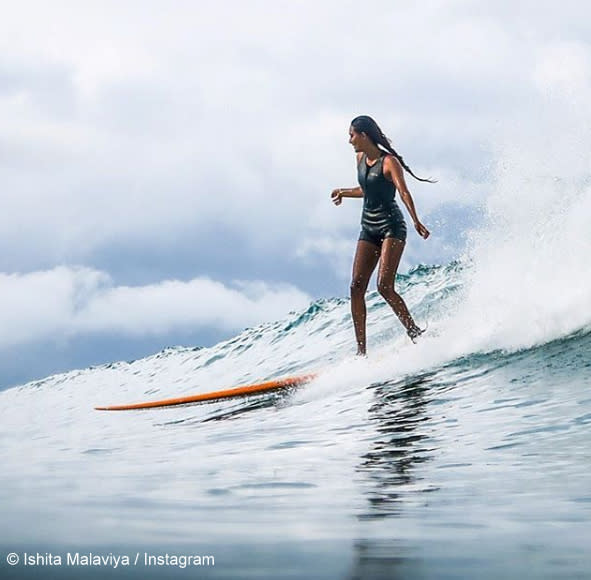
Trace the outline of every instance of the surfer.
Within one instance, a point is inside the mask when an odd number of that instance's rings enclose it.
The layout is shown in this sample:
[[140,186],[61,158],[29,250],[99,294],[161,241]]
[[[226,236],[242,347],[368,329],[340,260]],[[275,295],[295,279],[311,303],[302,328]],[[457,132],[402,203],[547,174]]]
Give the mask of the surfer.
[[413,221],[415,229],[422,238],[427,239],[430,233],[418,218],[411,195],[405,182],[403,170],[408,172],[417,180],[433,183],[434,181],[417,177],[393,148],[390,141],[370,116],[360,116],[351,121],[349,142],[356,152],[359,187],[335,189],[330,196],[337,207],[344,197],[363,198],[363,207],[361,219],[361,229],[354,260],[351,287],[351,309],[357,345],[357,355],[366,355],[366,312],[365,295],[370,278],[379,262],[377,286],[380,293],[396,314],[413,342],[423,331],[415,323],[404,301],[394,288],[395,277],[405,245],[407,230],[403,215],[395,199],[395,194],[397,190]]

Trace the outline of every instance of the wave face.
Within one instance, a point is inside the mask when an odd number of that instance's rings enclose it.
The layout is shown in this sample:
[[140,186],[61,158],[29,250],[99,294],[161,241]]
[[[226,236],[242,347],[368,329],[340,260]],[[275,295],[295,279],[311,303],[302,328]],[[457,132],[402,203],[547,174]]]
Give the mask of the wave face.
[[[54,376],[0,393],[0,419],[3,547],[60,551],[71,545],[98,552],[163,551],[212,553],[225,563],[206,573],[214,577],[273,577],[288,565],[297,578],[473,577],[516,577],[577,577],[591,568],[588,546],[591,499],[591,413],[590,376],[591,331],[582,311],[578,319],[568,308],[579,309],[577,292],[568,290],[569,276],[560,287],[559,300],[543,318],[530,303],[530,325],[498,289],[512,281],[505,271],[496,289],[491,289],[485,272],[470,262],[420,268],[399,277],[398,287],[418,320],[429,324],[428,335],[415,346],[403,335],[401,326],[375,291],[368,295],[369,359],[352,358],[354,340],[347,299],[320,300],[280,321],[252,328],[211,348],[170,348],[154,356]],[[313,382],[297,389],[211,404],[121,413],[96,412],[92,406],[180,396],[311,371],[321,373]],[[141,576],[145,568],[126,571]]]

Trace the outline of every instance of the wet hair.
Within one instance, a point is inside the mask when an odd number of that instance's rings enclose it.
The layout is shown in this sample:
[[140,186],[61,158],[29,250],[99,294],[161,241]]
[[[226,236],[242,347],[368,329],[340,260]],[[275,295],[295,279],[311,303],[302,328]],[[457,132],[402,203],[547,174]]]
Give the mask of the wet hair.
[[392,146],[390,141],[378,126],[374,119],[365,115],[355,117],[351,123],[351,127],[358,133],[365,133],[374,144],[378,147],[393,155],[400,163],[403,168],[416,179],[423,182],[436,183],[435,180],[417,177],[404,161],[401,155],[396,152]]

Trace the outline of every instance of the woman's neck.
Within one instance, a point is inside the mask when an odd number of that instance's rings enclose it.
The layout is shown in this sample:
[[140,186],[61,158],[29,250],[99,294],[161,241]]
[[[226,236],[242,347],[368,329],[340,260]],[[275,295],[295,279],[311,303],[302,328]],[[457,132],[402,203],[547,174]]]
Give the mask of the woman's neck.
[[366,156],[366,157],[370,162],[380,158],[382,155],[382,151],[376,146],[371,145],[365,152]]

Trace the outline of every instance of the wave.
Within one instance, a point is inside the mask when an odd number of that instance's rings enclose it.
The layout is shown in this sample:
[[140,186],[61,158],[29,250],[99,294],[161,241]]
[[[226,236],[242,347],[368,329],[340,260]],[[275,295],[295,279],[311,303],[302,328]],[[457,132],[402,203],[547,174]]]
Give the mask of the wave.
[[55,394],[64,389],[86,390],[84,404],[127,402],[188,394],[272,379],[283,376],[314,371],[327,373],[335,383],[354,381],[367,384],[374,382],[400,380],[422,371],[456,366],[480,364],[486,366],[498,360],[509,361],[511,356],[530,356],[543,359],[548,349],[559,347],[569,348],[589,340],[589,326],[564,335],[550,336],[536,343],[516,345],[512,343],[476,348],[474,337],[482,331],[475,323],[455,334],[450,331],[462,307],[467,285],[472,275],[471,267],[457,261],[444,266],[421,265],[397,278],[397,285],[418,321],[429,325],[428,335],[415,346],[408,341],[399,322],[375,290],[368,294],[368,337],[370,355],[366,362],[353,358],[354,339],[348,299],[338,298],[316,300],[304,311],[294,312],[284,319],[246,329],[235,337],[208,348],[173,346],[145,359],[117,362],[58,375],[18,387],[16,391],[48,389]]

